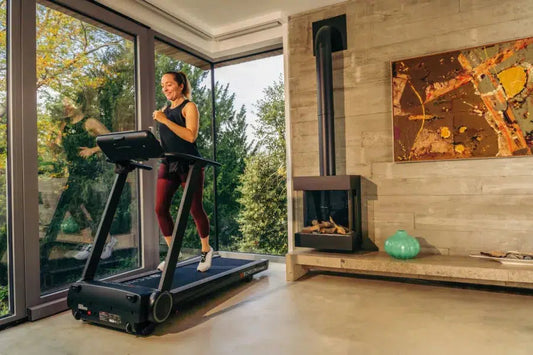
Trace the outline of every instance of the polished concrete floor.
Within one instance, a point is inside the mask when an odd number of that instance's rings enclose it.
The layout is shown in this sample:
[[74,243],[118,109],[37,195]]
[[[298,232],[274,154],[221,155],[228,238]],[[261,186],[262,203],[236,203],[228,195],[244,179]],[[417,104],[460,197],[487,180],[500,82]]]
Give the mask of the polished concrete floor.
[[357,278],[345,275],[313,274],[300,281],[289,283],[285,282],[285,265],[271,262],[269,270],[256,276],[254,281],[228,289],[179,312],[166,323],[158,327],[152,336],[143,338],[75,321],[69,311],[33,323],[29,322],[0,331],[0,354],[190,354],[472,354],[533,354],[533,296],[527,295]]

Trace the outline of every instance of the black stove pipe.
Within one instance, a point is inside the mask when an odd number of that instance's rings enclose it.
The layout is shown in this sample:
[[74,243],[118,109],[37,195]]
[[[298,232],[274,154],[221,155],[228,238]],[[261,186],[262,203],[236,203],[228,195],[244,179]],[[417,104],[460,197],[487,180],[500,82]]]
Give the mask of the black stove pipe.
[[319,140],[319,150],[320,176],[332,176],[336,175],[335,161],[334,116],[333,89],[332,52],[332,39],[333,31],[332,27],[328,25],[323,25],[317,32],[315,38],[316,67],[318,91],[317,92],[318,114],[319,128],[318,126]]

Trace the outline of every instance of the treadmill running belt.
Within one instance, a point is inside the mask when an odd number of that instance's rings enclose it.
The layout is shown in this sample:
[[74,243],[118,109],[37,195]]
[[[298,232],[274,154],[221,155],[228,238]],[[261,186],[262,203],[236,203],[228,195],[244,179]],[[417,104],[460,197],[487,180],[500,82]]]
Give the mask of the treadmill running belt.
[[[248,260],[218,257],[213,257],[211,268],[207,271],[202,273],[197,271],[198,262],[192,263],[177,267],[174,273],[173,281],[171,289],[173,289],[205,279],[221,273],[247,264],[253,261]],[[126,282],[126,284],[143,286],[157,289],[159,284],[162,273],[157,273],[155,274]]]

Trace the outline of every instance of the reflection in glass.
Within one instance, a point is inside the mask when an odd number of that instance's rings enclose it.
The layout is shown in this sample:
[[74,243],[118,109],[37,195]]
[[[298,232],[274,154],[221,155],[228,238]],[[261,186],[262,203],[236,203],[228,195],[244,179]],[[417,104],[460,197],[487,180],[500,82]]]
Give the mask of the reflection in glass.
[[[48,292],[64,288],[69,283],[79,278],[90,253],[93,240],[114,179],[114,166],[106,162],[95,142],[95,136],[109,132],[135,129],[134,46],[131,38],[125,38],[114,31],[78,16],[74,17],[52,8],[37,4],[37,65],[39,206],[41,291]],[[136,174],[130,174],[102,255],[97,277],[102,277],[139,267],[139,240],[137,224],[137,183]]]
[[7,218],[8,201],[7,200],[7,140],[8,128],[7,105],[6,76],[7,72],[6,68],[7,62],[6,60],[7,54],[6,40],[7,36],[6,22],[7,16],[7,4],[6,0],[0,0],[0,99],[0,317],[10,314],[9,275],[8,271],[9,267],[9,258]]
[[[191,85],[192,100],[197,106],[200,114],[199,133],[196,143],[201,155],[206,158],[212,158],[211,118],[212,114],[210,82],[210,64],[177,48],[156,39],[155,46],[155,78],[156,108],[161,109],[169,104],[161,89],[161,77],[168,71],[183,71],[187,76]],[[201,248],[197,230],[193,220],[189,217],[180,255],[180,260],[198,256]],[[206,168],[203,195],[203,204],[209,219],[211,228],[210,243],[214,247],[213,218],[213,176],[211,168]],[[179,189],[175,195],[170,209],[171,215],[175,218],[178,211],[183,189]],[[160,239],[160,255],[161,261],[166,257],[167,246],[161,234]],[[157,127],[155,121],[153,127]]]

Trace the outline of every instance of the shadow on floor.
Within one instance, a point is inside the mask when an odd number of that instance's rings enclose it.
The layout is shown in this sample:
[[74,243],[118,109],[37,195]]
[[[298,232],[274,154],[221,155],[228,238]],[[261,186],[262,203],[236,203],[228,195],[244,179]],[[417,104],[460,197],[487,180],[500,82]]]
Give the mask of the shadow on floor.
[[[292,286],[289,284],[284,284],[273,288],[269,287],[268,280],[270,274],[258,275],[251,281],[232,285],[207,295],[205,299],[201,300],[196,300],[186,304],[179,306],[175,314],[170,317],[168,321],[158,326],[155,330],[152,336],[161,336],[166,334],[179,333],[199,325],[223,314],[229,312],[249,303],[268,296],[284,288]],[[227,302],[228,306],[222,306]],[[249,293],[249,297],[245,296]]]

